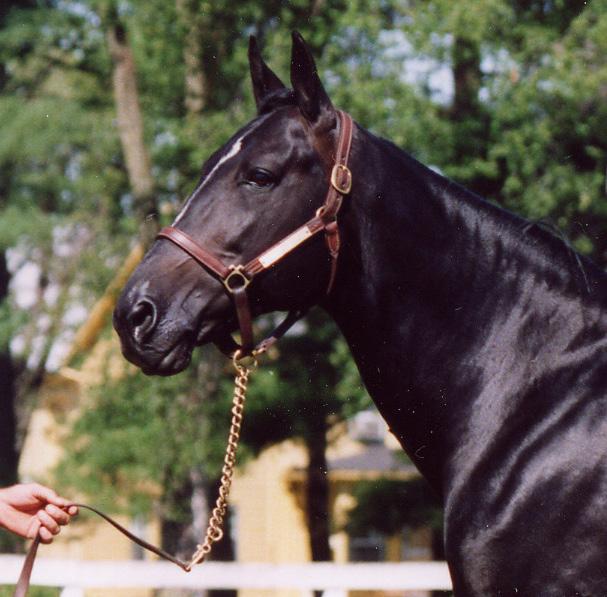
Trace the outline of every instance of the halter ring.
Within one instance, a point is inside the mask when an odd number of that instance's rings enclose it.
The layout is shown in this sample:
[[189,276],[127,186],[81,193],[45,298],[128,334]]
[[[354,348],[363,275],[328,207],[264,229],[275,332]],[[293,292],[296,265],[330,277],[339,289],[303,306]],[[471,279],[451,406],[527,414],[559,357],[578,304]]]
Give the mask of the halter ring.
[[244,269],[242,265],[230,266],[231,271],[222,281],[226,289],[231,293],[238,289],[245,289],[250,284],[251,280],[244,272]]

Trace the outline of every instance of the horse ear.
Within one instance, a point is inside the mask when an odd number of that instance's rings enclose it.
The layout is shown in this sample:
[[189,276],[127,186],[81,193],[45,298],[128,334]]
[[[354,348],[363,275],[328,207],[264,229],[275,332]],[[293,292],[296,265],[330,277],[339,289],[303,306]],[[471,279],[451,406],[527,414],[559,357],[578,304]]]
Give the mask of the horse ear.
[[259,109],[264,99],[273,92],[286,88],[282,82],[267,65],[264,61],[259,50],[255,36],[250,36],[248,53],[253,90],[257,108]]
[[310,50],[304,39],[298,32],[294,31],[292,35],[291,82],[300,111],[310,123],[331,129],[336,123],[334,108],[318,76],[316,65]]

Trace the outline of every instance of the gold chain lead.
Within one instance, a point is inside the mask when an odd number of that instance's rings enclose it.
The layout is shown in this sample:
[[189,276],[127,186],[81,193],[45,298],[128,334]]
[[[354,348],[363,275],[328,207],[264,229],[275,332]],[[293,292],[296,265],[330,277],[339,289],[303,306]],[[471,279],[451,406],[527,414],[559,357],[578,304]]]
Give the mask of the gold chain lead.
[[223,525],[228,505],[228,498],[233,476],[236,459],[236,453],[239,441],[249,376],[257,364],[254,356],[246,365],[239,355],[238,351],[232,359],[236,370],[235,385],[231,412],[232,417],[220,483],[219,494],[209,520],[205,536],[204,542],[198,546],[187,567],[188,572],[195,565],[203,562],[211,551],[213,544],[223,537]]

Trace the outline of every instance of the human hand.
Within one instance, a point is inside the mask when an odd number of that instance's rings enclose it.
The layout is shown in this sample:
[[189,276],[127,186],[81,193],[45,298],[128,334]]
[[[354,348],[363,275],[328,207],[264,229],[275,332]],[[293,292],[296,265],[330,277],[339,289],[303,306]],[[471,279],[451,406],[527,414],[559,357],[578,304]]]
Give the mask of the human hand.
[[59,496],[51,489],[35,483],[29,484],[18,484],[0,490],[0,526],[5,528],[22,537],[33,539],[39,535],[42,543],[51,543],[54,536],[60,532],[60,526],[68,524],[72,516],[78,515],[78,508],[68,500]]

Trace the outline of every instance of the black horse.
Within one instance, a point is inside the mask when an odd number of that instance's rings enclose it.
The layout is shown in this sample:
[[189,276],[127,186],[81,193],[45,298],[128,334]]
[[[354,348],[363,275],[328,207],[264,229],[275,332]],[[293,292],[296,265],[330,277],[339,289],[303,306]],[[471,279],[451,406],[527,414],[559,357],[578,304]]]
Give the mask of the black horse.
[[[333,290],[325,294],[331,265],[322,235],[313,237],[254,280],[249,290],[254,315],[276,310],[304,309],[318,303],[333,317],[346,338],[368,391],[407,453],[443,499],[445,512],[445,545],[456,596],[607,596],[607,277],[598,267],[576,254],[553,234],[489,203],[420,164],[397,147],[355,125],[349,161],[354,183],[338,217],[342,246]],[[253,40],[249,56],[258,115],[206,162],[200,182],[173,224],[227,263],[245,263],[305,222],[324,202],[340,121],[317,75],[315,64],[303,39],[294,33],[291,69],[292,90],[286,89],[261,58]],[[149,374],[171,375],[187,367],[194,345],[223,340],[237,326],[234,306],[227,290],[174,243],[159,237],[128,283],[114,313],[125,356]]]

